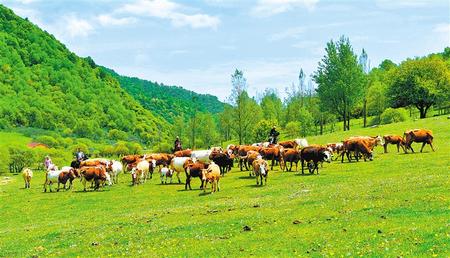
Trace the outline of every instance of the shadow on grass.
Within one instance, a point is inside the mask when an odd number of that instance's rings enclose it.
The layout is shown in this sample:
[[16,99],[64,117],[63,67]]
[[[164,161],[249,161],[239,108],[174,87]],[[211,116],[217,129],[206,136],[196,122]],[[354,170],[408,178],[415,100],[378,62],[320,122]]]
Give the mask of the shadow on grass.
[[250,176],[246,175],[248,176],[239,176],[238,179],[253,179],[256,177]]

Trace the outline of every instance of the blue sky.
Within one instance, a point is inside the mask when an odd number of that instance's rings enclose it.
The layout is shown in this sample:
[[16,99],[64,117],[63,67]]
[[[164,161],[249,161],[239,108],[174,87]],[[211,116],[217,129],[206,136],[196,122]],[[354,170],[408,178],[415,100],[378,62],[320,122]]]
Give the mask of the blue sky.
[[386,58],[399,62],[409,57],[422,56],[432,52],[439,52],[450,45],[450,1],[402,0],[348,1],[298,0],[195,0],[188,1],[172,0],[99,0],[94,1],[28,0],[0,0],[6,6],[53,34],[79,56],[92,56],[97,63],[111,68],[124,75],[134,76],[171,85],[178,85],[200,93],[210,93],[224,100],[231,92],[230,76],[236,68],[243,70],[249,84],[249,95],[261,93],[267,88],[275,88],[283,96],[285,88],[296,82],[301,67],[308,75],[315,71],[318,63],[323,55],[326,42],[344,35],[349,37],[355,52],[359,54],[362,48],[366,49],[372,66],[376,66]]

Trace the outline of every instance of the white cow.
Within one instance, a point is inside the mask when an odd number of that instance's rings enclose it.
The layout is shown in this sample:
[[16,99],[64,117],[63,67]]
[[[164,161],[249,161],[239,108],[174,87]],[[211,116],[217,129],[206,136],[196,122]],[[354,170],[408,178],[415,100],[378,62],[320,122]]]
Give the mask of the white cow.
[[176,172],[179,184],[181,181],[179,174],[183,172],[185,172],[185,168],[187,164],[197,161],[196,160],[195,158],[183,157],[174,157],[171,162],[170,167],[174,172]]
[[296,142],[297,148],[302,148],[307,147],[309,146],[308,141],[304,138],[296,138],[298,139],[294,139],[295,144]]
[[112,164],[111,166],[112,168],[110,172],[110,175],[113,183],[117,184],[118,182],[118,176],[122,171],[123,173],[123,166],[121,162],[115,160],[111,160]]
[[147,160],[143,159],[137,163],[137,164],[135,168],[133,168],[132,173],[133,174],[137,172],[138,175],[140,175],[140,178],[137,178],[138,182],[142,181],[145,183],[148,177],[150,164]]
[[212,161],[209,159],[210,153],[211,155],[211,150],[198,150],[196,151],[192,151],[191,158],[194,159],[195,159],[204,163],[208,164]]
[[[162,167],[160,170],[161,185],[162,184],[164,183],[167,184],[167,179],[170,178],[170,183],[172,183],[172,178],[174,171],[166,166]],[[164,179],[165,177],[165,181]]]
[[46,179],[44,185],[44,192],[48,191],[47,190],[47,184],[49,187],[51,193],[52,191],[52,187],[53,183],[58,183],[58,181],[59,175],[64,171],[58,170],[50,170],[52,171],[48,171],[46,175]]

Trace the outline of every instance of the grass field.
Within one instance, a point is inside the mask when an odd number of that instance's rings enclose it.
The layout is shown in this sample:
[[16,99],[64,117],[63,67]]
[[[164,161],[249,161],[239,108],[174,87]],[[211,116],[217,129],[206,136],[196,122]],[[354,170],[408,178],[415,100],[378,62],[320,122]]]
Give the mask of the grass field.
[[[402,134],[405,129],[418,128],[428,128],[434,131],[436,152],[432,152],[428,145],[423,153],[409,154],[397,153],[391,145],[389,154],[383,154],[381,146],[377,148],[374,161],[370,162],[325,164],[319,175],[305,176],[292,172],[271,171],[267,186],[256,187],[255,178],[249,178],[247,172],[240,172],[235,168],[221,180],[221,192],[211,195],[199,190],[185,191],[183,185],[160,185],[159,178],[155,177],[144,185],[129,187],[130,175],[122,175],[120,184],[106,188],[102,191],[83,193],[81,184],[77,181],[73,191],[54,193],[42,193],[43,173],[36,173],[29,190],[23,189],[22,177],[14,176],[7,180],[0,178],[0,257],[60,256],[100,257],[111,256],[166,256],[170,257],[229,256],[371,256],[399,256],[448,257],[450,253],[450,121],[443,116],[416,121],[387,125],[377,128],[361,129],[308,138],[310,143],[336,142],[350,135],[372,135],[390,133]],[[191,185],[198,189],[199,182],[196,178]],[[243,231],[244,226],[251,227],[250,231]],[[416,143],[415,150],[421,149]]]

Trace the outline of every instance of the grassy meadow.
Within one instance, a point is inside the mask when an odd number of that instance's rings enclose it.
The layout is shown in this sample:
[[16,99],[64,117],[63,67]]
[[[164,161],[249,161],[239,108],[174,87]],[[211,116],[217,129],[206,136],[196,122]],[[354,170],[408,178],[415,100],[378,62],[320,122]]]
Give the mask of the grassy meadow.
[[[20,175],[0,177],[0,257],[59,256],[100,257],[113,256],[177,257],[270,256],[362,256],[366,257],[397,256],[448,257],[450,253],[450,120],[443,116],[419,120],[317,136],[308,138],[310,143],[337,142],[351,135],[402,134],[405,129],[428,128],[434,131],[436,153],[426,146],[423,153],[407,154],[397,153],[395,146],[389,146],[389,153],[384,155],[382,147],[376,147],[374,161],[354,163],[333,162],[320,169],[320,175],[304,175],[294,172],[281,172],[278,168],[269,173],[268,185],[256,187],[255,179],[235,168],[220,181],[221,191],[211,195],[198,189],[200,183],[198,179],[193,179],[191,191],[184,191],[184,184],[161,185],[158,175],[144,185],[130,187],[130,175],[121,175],[119,184],[97,192],[82,192],[82,185],[77,180],[72,191],[43,193],[44,172],[36,172],[29,189],[23,189],[23,181]],[[412,144],[417,153],[420,149],[420,144]],[[246,225],[251,230],[243,230]]]

